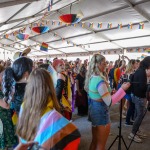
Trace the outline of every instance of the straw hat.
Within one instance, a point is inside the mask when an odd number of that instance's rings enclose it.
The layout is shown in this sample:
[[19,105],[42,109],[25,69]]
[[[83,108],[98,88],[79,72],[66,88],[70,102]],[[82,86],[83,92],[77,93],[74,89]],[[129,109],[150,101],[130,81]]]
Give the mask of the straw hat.
[[30,54],[31,48],[28,48],[26,49],[22,52],[16,52],[13,57],[14,61],[15,60],[20,57],[23,56],[27,56],[28,54],[29,52]]

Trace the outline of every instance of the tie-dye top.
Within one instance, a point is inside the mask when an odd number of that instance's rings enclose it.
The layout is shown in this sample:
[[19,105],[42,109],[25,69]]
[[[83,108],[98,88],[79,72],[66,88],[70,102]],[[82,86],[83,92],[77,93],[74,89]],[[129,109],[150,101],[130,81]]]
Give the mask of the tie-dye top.
[[106,84],[104,80],[99,76],[93,76],[90,78],[89,85],[89,93],[88,91],[89,97],[93,100],[97,100],[101,99],[107,104],[109,103],[110,105],[111,101],[111,93],[110,95],[111,91],[111,88],[106,86]]

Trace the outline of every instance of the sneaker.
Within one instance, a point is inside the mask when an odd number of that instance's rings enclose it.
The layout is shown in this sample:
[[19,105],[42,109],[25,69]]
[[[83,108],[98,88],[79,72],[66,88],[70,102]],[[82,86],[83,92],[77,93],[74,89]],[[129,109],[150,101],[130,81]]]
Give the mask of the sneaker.
[[133,133],[129,133],[131,134],[127,137],[132,140],[133,138],[133,142],[134,141],[138,143],[141,143],[142,142],[142,138],[141,140],[136,134],[135,137]]
[[133,122],[128,122],[130,123],[125,122],[125,126],[133,126]]
[[141,131],[140,130],[135,134],[141,138],[147,138],[147,135]]
[[122,115],[122,119],[126,119],[126,117],[123,113]]
[[131,119],[130,122],[134,123],[135,121]]

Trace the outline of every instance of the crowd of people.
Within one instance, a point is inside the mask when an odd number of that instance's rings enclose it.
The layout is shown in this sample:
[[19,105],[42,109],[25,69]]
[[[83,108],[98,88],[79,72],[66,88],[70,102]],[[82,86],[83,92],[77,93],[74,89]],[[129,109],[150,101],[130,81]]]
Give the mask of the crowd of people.
[[[72,114],[77,107],[77,115],[81,116],[87,116],[92,126],[92,140],[89,150],[105,150],[106,143],[110,132],[110,116],[109,107],[117,103],[122,99],[123,105],[119,107],[124,108],[126,104],[126,117],[125,126],[133,126],[130,134],[127,138],[132,139],[136,142],[142,142],[142,138],[146,136],[139,128],[147,103],[146,95],[147,85],[150,75],[150,56],[148,56],[141,61],[132,59],[130,60],[125,56],[120,57],[115,63],[107,61],[105,57],[98,53],[93,55],[89,63],[87,59],[83,62],[78,58],[74,61],[69,61],[57,58],[55,58],[52,63],[48,60],[40,60],[36,62],[25,56],[21,56],[12,62],[11,60],[4,61],[0,61],[0,129],[0,149],[4,150],[9,148],[13,148],[16,150],[22,150],[31,149],[35,146],[48,150],[52,149],[56,150],[60,149],[69,150],[77,150],[80,143],[80,133],[77,127],[72,122]],[[126,66],[126,60],[128,63]]]

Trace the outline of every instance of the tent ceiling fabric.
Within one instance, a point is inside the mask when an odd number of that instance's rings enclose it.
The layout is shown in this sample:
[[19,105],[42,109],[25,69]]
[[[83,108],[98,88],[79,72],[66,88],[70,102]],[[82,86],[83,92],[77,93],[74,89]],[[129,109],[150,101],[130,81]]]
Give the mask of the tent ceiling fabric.
[[[0,0],[0,51],[3,49],[13,52],[17,51],[21,51],[28,46],[31,46],[32,52],[31,50],[30,56],[40,57],[41,56],[50,56],[74,53],[89,53],[94,51],[118,49],[137,47],[150,47],[150,1],[148,0],[54,0],[52,8],[49,13],[48,11],[48,16],[44,16],[44,20],[51,22],[46,25],[50,28],[49,32],[39,35],[35,33],[30,31],[28,24],[35,23],[43,17],[43,15],[47,9],[50,0]],[[58,24],[60,15],[70,13],[70,4],[72,4],[71,13],[76,14],[81,11],[84,15],[81,21],[76,26],[67,26],[64,24]],[[9,36],[9,38],[3,38],[4,34],[9,34],[18,30],[23,27],[26,27],[26,33],[30,34],[30,38],[25,41],[16,40],[16,38],[12,35]],[[48,52],[40,51],[40,45],[43,41],[49,44]],[[144,29],[139,29],[139,23],[144,22]],[[128,30],[128,24],[133,22],[133,28]],[[118,24],[122,22],[122,29],[118,29]],[[108,23],[112,23],[112,28],[107,27]],[[102,22],[102,27],[97,27],[97,24]],[[93,27],[89,27],[89,23],[93,23]],[[55,23],[51,24],[53,20]],[[83,28],[83,22],[85,23]]]

